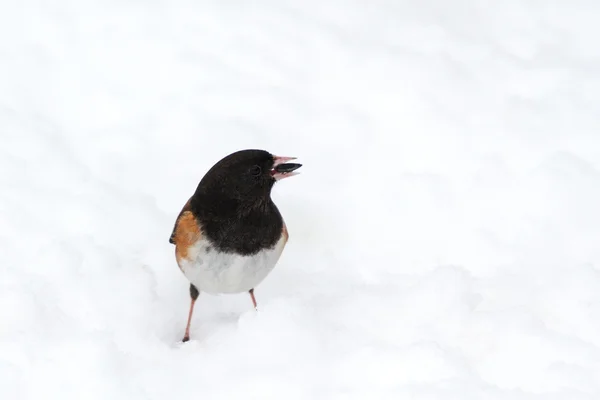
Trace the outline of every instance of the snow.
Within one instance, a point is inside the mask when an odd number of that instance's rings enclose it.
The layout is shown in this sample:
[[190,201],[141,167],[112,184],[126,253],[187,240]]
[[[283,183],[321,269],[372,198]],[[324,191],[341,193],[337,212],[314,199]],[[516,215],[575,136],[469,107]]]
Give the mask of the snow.
[[[422,1],[189,1],[23,1],[3,4],[0,23],[0,399],[232,399],[591,400],[600,398],[600,199],[600,49],[597,44],[600,3],[592,0]],[[223,156],[241,148],[263,148],[279,155],[297,156],[304,165],[301,175],[277,184],[273,196],[286,220],[291,239],[273,273],[255,290],[260,311],[255,313],[248,295],[199,296],[189,343],[181,343],[189,305],[188,283],[175,264],[173,247],[168,241],[174,219],[206,170]]]

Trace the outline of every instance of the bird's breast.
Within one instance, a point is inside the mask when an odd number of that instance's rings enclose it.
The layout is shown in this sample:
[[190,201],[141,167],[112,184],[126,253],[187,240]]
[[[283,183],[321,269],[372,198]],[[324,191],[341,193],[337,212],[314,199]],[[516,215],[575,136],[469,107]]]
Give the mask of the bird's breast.
[[188,247],[185,256],[178,259],[179,266],[189,281],[201,291],[213,294],[224,293],[241,293],[252,289],[262,282],[275,266],[279,259],[287,241],[287,232],[283,232],[280,238],[273,246],[261,250],[251,255],[241,255],[234,252],[227,252],[219,251],[206,237],[201,237]]

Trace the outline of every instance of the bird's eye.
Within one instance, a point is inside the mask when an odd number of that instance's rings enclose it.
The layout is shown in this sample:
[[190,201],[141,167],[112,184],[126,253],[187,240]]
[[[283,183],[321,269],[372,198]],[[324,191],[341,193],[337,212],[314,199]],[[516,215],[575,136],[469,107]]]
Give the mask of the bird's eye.
[[257,177],[261,175],[262,171],[261,167],[257,165],[256,165],[252,167],[250,171],[253,176]]

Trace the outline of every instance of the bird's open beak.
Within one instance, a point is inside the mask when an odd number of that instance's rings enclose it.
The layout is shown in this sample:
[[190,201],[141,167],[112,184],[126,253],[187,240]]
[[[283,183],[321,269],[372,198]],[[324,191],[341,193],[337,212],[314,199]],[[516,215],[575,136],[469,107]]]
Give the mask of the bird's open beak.
[[288,163],[288,161],[296,160],[296,157],[291,157],[273,156],[274,164],[271,173],[275,180],[280,180],[288,177],[293,176],[298,174],[298,172],[293,172],[302,166],[302,164],[292,163]]

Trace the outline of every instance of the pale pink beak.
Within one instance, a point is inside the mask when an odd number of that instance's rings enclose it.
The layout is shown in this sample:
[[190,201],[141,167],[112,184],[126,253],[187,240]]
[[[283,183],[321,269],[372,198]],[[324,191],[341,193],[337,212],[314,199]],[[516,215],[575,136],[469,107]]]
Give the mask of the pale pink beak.
[[273,176],[275,180],[279,180],[293,176],[300,174],[294,171],[302,165],[300,164],[285,164],[289,161],[297,159],[296,157],[273,156],[274,161],[273,168],[271,171],[271,175]]

